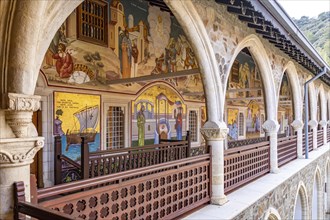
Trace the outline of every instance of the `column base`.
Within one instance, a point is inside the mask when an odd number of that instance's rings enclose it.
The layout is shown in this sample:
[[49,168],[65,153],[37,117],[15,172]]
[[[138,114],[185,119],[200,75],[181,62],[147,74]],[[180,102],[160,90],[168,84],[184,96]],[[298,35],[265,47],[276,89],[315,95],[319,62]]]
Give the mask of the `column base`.
[[219,206],[223,205],[228,202],[228,200],[226,196],[222,196],[224,197],[211,197],[211,204],[216,205],[221,205]]
[[270,170],[270,173],[276,174],[280,172],[280,169],[278,168],[274,168]]
[[305,159],[305,156],[303,155],[296,157],[299,159]]

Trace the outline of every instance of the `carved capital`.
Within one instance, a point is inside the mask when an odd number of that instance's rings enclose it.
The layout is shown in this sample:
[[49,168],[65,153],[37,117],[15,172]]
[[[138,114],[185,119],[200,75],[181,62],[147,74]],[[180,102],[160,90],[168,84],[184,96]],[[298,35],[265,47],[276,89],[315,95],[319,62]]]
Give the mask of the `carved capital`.
[[273,120],[269,120],[265,121],[263,125],[262,124],[262,128],[266,131],[264,132],[271,133],[277,133],[280,126],[277,121]]
[[229,129],[226,127],[221,127],[217,124],[215,122],[211,122],[209,121],[205,123],[204,127],[200,130],[202,135],[203,135],[206,140],[223,140],[227,138],[227,136]]
[[303,124],[304,125],[302,121],[300,120],[294,120],[291,124],[291,125],[294,129],[296,131],[303,128]]
[[312,129],[316,128],[318,124],[316,120],[310,120],[308,123],[308,124],[311,128]]
[[330,120],[326,122],[328,123],[326,124],[330,125]]
[[11,128],[16,137],[19,138],[27,137],[28,135],[28,127],[29,125],[32,121],[32,116],[33,112],[31,111],[6,111],[5,116],[6,121],[7,123]]
[[8,110],[15,111],[36,111],[40,109],[40,101],[41,97],[40,96],[28,95],[13,93],[8,93]]
[[327,121],[326,120],[322,120],[318,123],[323,127],[325,127],[327,125]]
[[44,138],[42,137],[38,137],[34,138],[18,138],[4,139],[0,139],[0,167],[17,166],[28,164],[32,163],[35,155],[44,145]]

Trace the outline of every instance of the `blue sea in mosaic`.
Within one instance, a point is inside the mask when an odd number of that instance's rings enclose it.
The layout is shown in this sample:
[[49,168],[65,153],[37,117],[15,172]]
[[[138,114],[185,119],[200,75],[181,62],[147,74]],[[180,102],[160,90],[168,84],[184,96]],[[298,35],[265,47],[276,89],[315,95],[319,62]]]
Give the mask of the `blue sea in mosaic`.
[[[65,135],[64,134],[61,138],[62,150],[62,154],[66,156],[75,161],[80,161],[81,153],[81,149],[80,144],[71,144],[67,152],[66,150],[67,140]],[[88,143],[89,148],[89,152],[93,152],[101,150],[100,149],[100,135],[98,132],[95,137],[95,141],[93,142]]]

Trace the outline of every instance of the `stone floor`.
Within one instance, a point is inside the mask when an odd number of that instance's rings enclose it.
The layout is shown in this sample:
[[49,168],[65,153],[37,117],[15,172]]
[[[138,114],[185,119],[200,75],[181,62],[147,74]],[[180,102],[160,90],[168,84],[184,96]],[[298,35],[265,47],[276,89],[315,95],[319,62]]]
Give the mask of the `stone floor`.
[[253,204],[261,198],[267,193],[273,190],[280,184],[284,182],[293,175],[313,161],[328,150],[329,150],[329,146],[324,146],[309,153],[309,159],[298,159],[287,164],[280,168],[280,173],[276,174],[268,174],[254,181],[227,195],[228,201],[225,205],[221,206],[212,205],[208,205],[201,209],[185,217],[184,219],[189,220],[197,219],[200,220],[219,219],[223,220],[226,219],[232,219],[247,208]]

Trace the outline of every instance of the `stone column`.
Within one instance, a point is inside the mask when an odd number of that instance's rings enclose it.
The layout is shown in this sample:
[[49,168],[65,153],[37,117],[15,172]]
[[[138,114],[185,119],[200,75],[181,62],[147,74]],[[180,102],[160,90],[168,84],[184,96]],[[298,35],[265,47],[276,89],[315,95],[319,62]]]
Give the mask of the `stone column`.
[[13,219],[13,183],[17,181],[24,181],[26,190],[25,194],[28,201],[30,200],[30,165],[33,161],[33,159],[38,150],[42,148],[44,144],[44,137],[37,137],[37,133],[35,128],[32,123],[32,113],[40,108],[40,97],[9,93],[6,101],[8,105],[8,108],[4,110],[0,110],[0,119],[6,119],[4,120],[0,120],[0,128],[4,133],[0,137],[0,219]]
[[224,123],[219,126],[214,122],[207,121],[202,129],[201,127],[201,132],[205,139],[208,145],[212,146],[212,172],[211,176],[212,180],[212,188],[211,203],[217,205],[223,205],[228,201],[226,196],[224,192],[224,140],[227,137],[228,129]]
[[262,126],[262,127],[265,131],[267,136],[269,136],[270,146],[270,172],[273,173],[278,173],[279,171],[278,164],[278,160],[277,141],[277,133],[280,126],[277,121],[273,120],[267,120]]
[[308,124],[312,130],[313,134],[312,136],[313,138],[313,150],[317,150],[317,126],[318,124],[316,120],[310,120]]
[[299,159],[303,159],[304,158],[303,153],[303,149],[302,142],[303,144],[302,136],[303,122],[300,120],[296,120],[292,122],[291,125],[293,128],[296,133],[297,131],[297,156]]
[[327,121],[325,120],[321,120],[319,124],[322,126],[323,130],[323,145],[326,145],[327,143]]

